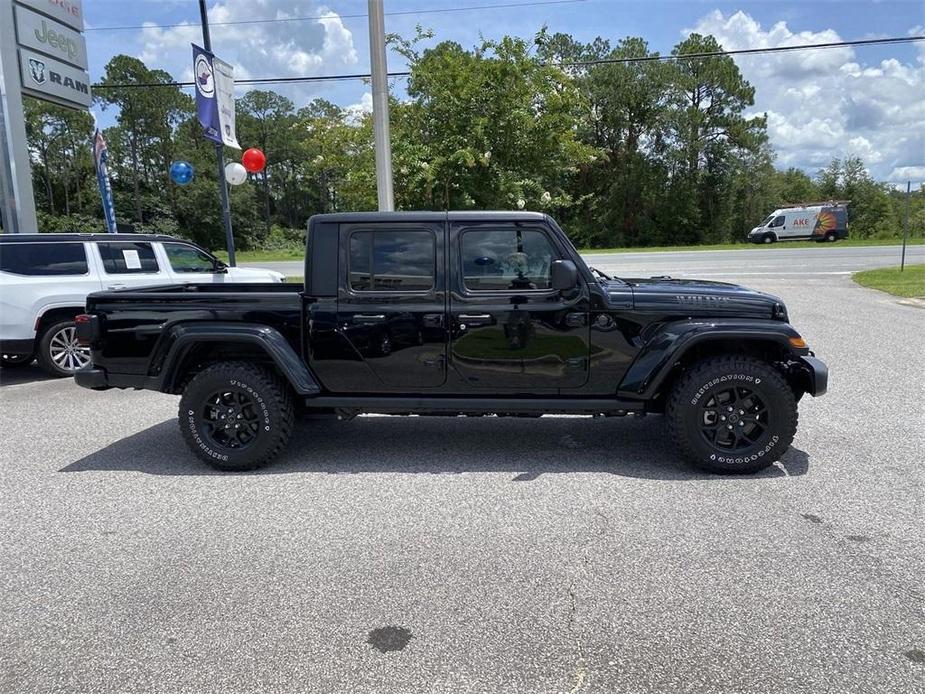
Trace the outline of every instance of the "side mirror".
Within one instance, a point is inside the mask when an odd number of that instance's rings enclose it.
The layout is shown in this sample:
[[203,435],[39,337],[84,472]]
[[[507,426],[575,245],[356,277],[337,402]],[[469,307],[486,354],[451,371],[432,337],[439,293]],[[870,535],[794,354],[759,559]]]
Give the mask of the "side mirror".
[[569,260],[554,260],[550,266],[550,279],[552,288],[561,291],[569,290],[574,288],[578,281],[578,271],[575,263]]
[[221,274],[227,273],[228,266],[222,261],[216,258],[213,264],[213,272]]

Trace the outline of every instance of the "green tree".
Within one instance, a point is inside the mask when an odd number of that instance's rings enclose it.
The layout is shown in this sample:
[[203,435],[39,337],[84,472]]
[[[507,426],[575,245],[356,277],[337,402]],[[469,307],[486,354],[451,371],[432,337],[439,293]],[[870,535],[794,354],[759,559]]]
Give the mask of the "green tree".
[[521,205],[554,211],[570,207],[574,203],[564,185],[590,157],[593,149],[579,142],[575,128],[581,95],[562,69],[544,64],[531,53],[528,44],[520,38],[505,37],[499,41],[484,41],[471,51],[449,41],[419,53],[407,44],[398,46],[410,63],[408,91],[412,103],[400,111],[402,118],[396,122],[396,133],[415,133],[412,139],[393,135],[394,159],[402,180],[410,186],[400,189],[399,200],[403,207],[460,208],[511,208]]
[[257,175],[262,182],[264,217],[266,233],[269,234],[271,226],[271,203],[270,180],[273,172],[282,169],[288,164],[290,169],[297,154],[297,149],[293,145],[293,130],[296,120],[293,103],[288,99],[272,91],[253,90],[246,93],[237,103],[237,124],[238,138],[244,147],[259,147],[267,157],[267,164],[263,171]]
[[[143,188],[172,190],[168,185],[167,171],[174,154],[173,133],[178,124],[192,113],[193,105],[191,98],[175,86],[168,84],[174,81],[170,74],[162,70],[151,70],[139,59],[124,55],[117,55],[106,64],[100,88],[95,90],[95,100],[104,109],[118,107],[117,127],[107,129],[109,145],[114,150],[115,174],[119,180],[130,180],[135,221],[144,222]],[[154,87],[148,86],[142,87],[131,85],[165,85]]]

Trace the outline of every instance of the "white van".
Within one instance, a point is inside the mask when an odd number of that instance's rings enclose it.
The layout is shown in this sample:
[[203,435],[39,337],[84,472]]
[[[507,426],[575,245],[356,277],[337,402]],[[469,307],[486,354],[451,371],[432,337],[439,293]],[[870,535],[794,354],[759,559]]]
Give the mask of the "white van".
[[833,242],[848,237],[846,204],[833,202],[803,205],[778,209],[769,215],[761,224],[750,231],[746,240],[756,243],[770,243],[787,240],[812,240]]
[[185,283],[280,283],[286,279],[282,274],[271,270],[231,267],[190,242],[163,235],[126,234],[0,234],[0,361],[3,367],[26,365],[37,359],[41,367],[54,376],[70,376],[89,361],[88,350],[77,344],[73,317],[83,312],[87,295],[101,290]]

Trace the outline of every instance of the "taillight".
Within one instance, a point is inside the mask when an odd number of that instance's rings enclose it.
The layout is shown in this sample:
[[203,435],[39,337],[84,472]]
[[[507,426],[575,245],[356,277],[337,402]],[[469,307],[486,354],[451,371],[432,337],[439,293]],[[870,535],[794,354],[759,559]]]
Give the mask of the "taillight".
[[90,314],[80,314],[74,317],[75,325],[75,330],[77,342],[82,346],[90,346],[94,340],[98,337],[98,316]]

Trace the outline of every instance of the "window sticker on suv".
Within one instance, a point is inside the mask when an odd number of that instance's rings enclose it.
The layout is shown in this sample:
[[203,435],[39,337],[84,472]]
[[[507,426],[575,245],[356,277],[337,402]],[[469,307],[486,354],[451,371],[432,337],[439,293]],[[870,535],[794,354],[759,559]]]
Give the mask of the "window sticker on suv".
[[150,243],[132,242],[98,242],[98,246],[106,274],[151,273],[157,273],[159,269],[153,249]]

